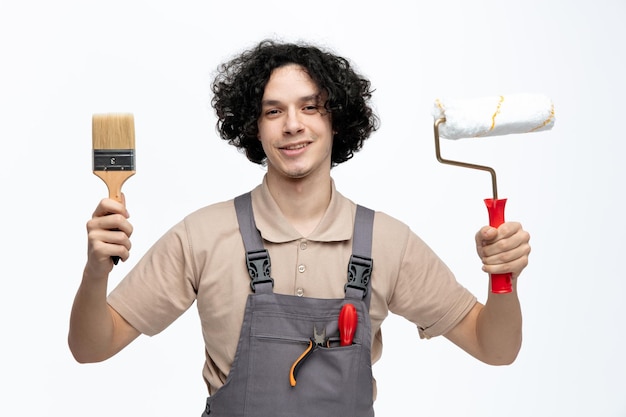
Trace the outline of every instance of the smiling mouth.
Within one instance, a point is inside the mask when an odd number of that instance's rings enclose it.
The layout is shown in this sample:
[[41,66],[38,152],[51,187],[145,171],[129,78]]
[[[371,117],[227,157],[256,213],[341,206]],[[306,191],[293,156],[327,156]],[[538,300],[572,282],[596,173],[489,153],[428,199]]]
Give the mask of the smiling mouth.
[[279,149],[288,150],[298,150],[306,147],[307,145],[308,147],[308,143],[298,143],[300,144],[295,144],[287,146],[282,147]]

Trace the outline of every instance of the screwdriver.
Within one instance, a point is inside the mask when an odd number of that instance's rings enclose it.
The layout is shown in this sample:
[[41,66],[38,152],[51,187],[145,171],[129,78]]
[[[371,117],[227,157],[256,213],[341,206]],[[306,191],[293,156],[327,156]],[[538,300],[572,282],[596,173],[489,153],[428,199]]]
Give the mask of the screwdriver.
[[355,333],[357,325],[357,312],[355,307],[352,303],[348,303],[343,305],[339,315],[340,346],[347,346],[352,345],[353,340]]

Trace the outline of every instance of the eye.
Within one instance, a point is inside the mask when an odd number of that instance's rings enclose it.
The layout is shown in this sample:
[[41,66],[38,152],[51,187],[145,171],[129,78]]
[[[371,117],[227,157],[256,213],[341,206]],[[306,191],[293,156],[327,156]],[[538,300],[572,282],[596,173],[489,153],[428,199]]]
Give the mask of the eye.
[[304,106],[303,109],[304,112],[310,114],[319,112],[319,106],[310,104],[312,105],[310,105]]

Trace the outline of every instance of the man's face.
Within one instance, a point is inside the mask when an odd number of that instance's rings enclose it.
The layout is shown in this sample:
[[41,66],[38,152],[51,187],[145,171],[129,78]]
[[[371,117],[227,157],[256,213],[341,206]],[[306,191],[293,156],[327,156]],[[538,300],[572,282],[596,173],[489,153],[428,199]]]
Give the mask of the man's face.
[[333,134],[331,116],[324,108],[324,95],[302,67],[293,64],[275,69],[272,73],[264,91],[261,114],[258,120],[258,136],[267,157],[269,175],[277,175],[293,179],[328,173],[331,166],[332,140]]

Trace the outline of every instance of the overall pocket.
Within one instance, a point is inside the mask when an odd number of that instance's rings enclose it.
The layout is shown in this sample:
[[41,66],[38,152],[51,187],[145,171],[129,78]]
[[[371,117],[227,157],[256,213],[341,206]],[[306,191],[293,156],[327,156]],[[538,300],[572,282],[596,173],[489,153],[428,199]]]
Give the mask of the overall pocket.
[[[292,416],[306,409],[313,410],[321,408],[332,411],[337,415],[348,415],[354,408],[357,380],[364,377],[363,372],[368,373],[371,380],[371,368],[362,369],[364,350],[358,338],[353,345],[340,347],[334,341],[338,340],[337,315],[326,315],[316,317],[274,313],[256,314],[252,324],[250,347],[251,356],[249,364],[246,409],[251,410],[256,409],[271,410],[274,416]],[[316,332],[327,335],[326,339],[333,341],[328,348],[325,343],[315,347],[299,368],[296,387],[290,385],[290,371],[293,364],[307,349]]]

